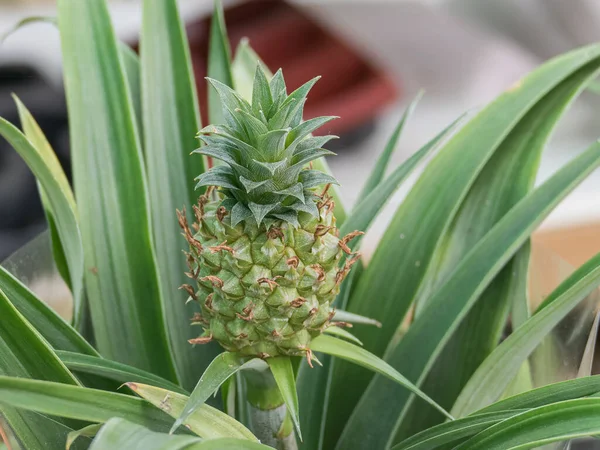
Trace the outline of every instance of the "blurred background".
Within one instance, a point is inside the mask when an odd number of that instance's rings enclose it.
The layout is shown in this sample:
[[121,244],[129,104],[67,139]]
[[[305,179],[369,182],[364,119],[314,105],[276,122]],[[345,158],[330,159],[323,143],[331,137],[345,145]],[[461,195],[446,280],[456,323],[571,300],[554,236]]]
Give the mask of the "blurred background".
[[[282,67],[291,88],[317,75],[324,76],[311,94],[306,110],[307,117],[319,115],[338,115],[342,117],[323,132],[338,134],[342,138],[334,144],[337,156],[328,161],[343,187],[345,204],[351,206],[401,112],[421,88],[426,92],[404,132],[394,163],[401,162],[465,110],[473,113],[541,62],[569,49],[600,40],[600,3],[596,0],[435,0],[424,1],[382,0],[225,0],[227,24],[233,46],[246,36],[272,70]],[[0,47],[0,116],[16,122],[16,112],[10,94],[17,93],[34,114],[69,173],[68,127],[62,83],[58,33],[52,24],[37,23],[8,36]],[[596,173],[559,207],[536,234],[535,240],[555,251],[575,266],[600,250],[600,173]],[[35,181],[16,153],[4,141],[0,142],[0,261],[45,228]],[[538,182],[545,180],[561,165],[600,136],[600,95],[587,91],[563,121],[545,153]],[[200,96],[205,99],[204,74],[212,0],[180,0],[181,10],[187,25]],[[0,0],[0,33],[10,30],[19,20],[29,16],[54,16],[54,0]],[[110,6],[119,38],[135,47],[140,23],[140,6],[137,0],[112,1]],[[369,242],[376,240],[405,193],[400,191],[391,201],[384,220],[376,226],[363,247],[368,254]]]

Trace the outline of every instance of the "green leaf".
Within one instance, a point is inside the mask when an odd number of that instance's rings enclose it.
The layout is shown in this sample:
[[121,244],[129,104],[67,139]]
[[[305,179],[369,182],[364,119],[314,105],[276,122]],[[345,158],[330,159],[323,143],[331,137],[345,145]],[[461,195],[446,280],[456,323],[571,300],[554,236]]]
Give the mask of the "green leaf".
[[456,448],[462,450],[503,450],[517,448],[522,449],[535,448],[549,443],[587,436],[600,435],[600,398],[586,398],[566,401],[536,408],[503,421],[485,430]]
[[[185,390],[167,380],[148,372],[120,363],[108,360],[103,358],[65,351],[57,351],[56,353],[63,363],[72,371],[78,374],[84,374],[93,375],[118,382],[122,384],[128,382],[135,382],[149,384],[171,390],[179,393],[186,394]],[[96,388],[99,386],[87,386]]]
[[[20,121],[25,137],[29,140],[45,162],[60,188],[76,219],[77,214],[75,200],[67,178],[57,157],[39,126],[31,114],[15,94],[12,94],[19,112]],[[38,180],[38,187],[51,235],[53,252],[59,272],[69,287],[73,290],[68,261],[71,261],[71,265],[76,262],[71,254],[68,259],[62,244],[57,223],[54,217],[53,209],[47,194],[40,182]],[[78,273],[79,278],[78,286],[81,291],[83,280],[82,253],[79,258],[80,266]],[[77,245],[81,254],[82,250],[81,237],[79,233],[69,238],[78,240]],[[76,303],[78,308],[82,298],[77,298]],[[78,292],[80,297],[83,292]]]
[[23,27],[33,23],[47,23],[56,25],[57,21],[55,17],[45,16],[30,16],[22,19],[15,23],[12,27],[0,34],[0,45],[10,36],[17,31]]
[[555,383],[538,388],[504,399],[482,409],[478,410],[475,414],[508,410],[539,407],[544,405],[582,397],[590,396],[600,392],[600,376],[596,375]]
[[[523,79],[485,108],[455,135],[450,140],[429,164],[395,214],[367,268],[353,292],[348,307],[349,311],[377,319],[383,324],[382,331],[375,333],[366,329],[356,331],[357,337],[363,341],[365,348],[378,355],[383,355],[416,297],[440,239],[451,224],[454,216],[482,169],[515,126],[542,98],[583,67],[599,63],[600,46],[591,46],[567,54],[552,60]],[[326,447],[333,446],[350,413],[371,377],[368,373],[360,372],[346,364],[339,364],[332,390],[332,404],[329,409],[336,412],[328,417]]]
[[398,142],[408,118],[412,116],[417,105],[423,94],[423,91],[420,91],[405,110],[398,124],[389,139],[383,151],[377,160],[358,197],[358,203],[365,199],[385,178],[385,173],[389,164],[391,157],[398,145]]
[[292,366],[290,357],[274,357],[266,359],[286,406],[288,413],[292,419],[298,435],[299,439],[302,440],[302,435],[300,427],[299,412],[299,406],[298,397],[296,389],[295,372]]
[[348,342],[325,335],[322,335],[312,340],[310,346],[312,350],[325,353],[346,360],[377,373],[397,383],[404,388],[420,397],[443,414],[449,419],[453,419],[452,416],[422,392],[401,374],[386,362],[362,348]]
[[575,306],[600,285],[600,253],[583,265],[558,287],[547,299],[544,307],[517,329],[491,353],[476,371],[463,390],[454,405],[453,410],[459,417],[486,406],[499,398],[505,388],[517,372],[521,365],[556,324],[570,312]]
[[362,346],[362,342],[355,337],[354,335],[342,328],[336,326],[332,326],[328,328],[323,332],[334,336]]
[[[505,214],[533,188],[542,152],[551,133],[559,119],[587,81],[595,77],[599,66],[593,63],[585,67],[566,80],[538,103],[519,123],[506,138],[483,169],[460,206],[450,226],[439,243],[416,300],[416,317],[426,307],[428,298],[450,275],[465,255]],[[493,350],[501,339],[510,309],[513,303],[521,312],[527,304],[527,283],[529,271],[529,246],[525,245],[507,264],[481,296],[477,303],[462,322],[437,359],[421,388],[446,408],[450,409],[462,389],[476,369]],[[441,415],[427,414],[421,404],[414,404],[407,415],[395,439],[402,439],[444,420]],[[526,308],[520,315],[525,317],[516,317],[517,321],[526,319]],[[439,382],[440,377],[444,377],[443,387]],[[513,329],[519,324],[513,323]]]
[[600,376],[594,376],[565,381],[538,388],[500,401],[488,407],[478,411],[473,415],[435,426],[414,435],[392,448],[392,450],[421,450],[438,448],[445,444],[469,437],[500,421],[529,409],[567,400],[588,396],[600,392]]
[[[192,413],[184,423],[191,431],[206,439],[214,439],[224,437],[230,437],[254,441],[258,441],[256,437],[245,427],[234,419],[226,414],[210,406],[203,404]],[[174,392],[152,386],[135,383],[127,383],[127,386],[139,395],[174,418],[178,418],[182,413],[188,397]]]
[[496,424],[501,421],[516,415],[522,412],[522,410],[513,410],[509,411],[501,411],[474,415],[441,424],[427,429],[411,437],[392,447],[392,450],[431,450],[442,448],[446,445],[452,444],[470,437]]
[[[353,209],[345,223],[340,229],[340,235],[342,236],[355,230],[367,231],[384,206],[393,194],[399,187],[413,172],[419,164],[437,148],[439,144],[453,132],[462,119],[462,117],[452,123],[427,143],[403,163],[396,168],[387,178],[379,183],[374,189],[367,193],[364,199]],[[356,244],[353,241],[350,246],[354,248]]]
[[[233,88],[233,78],[231,66],[231,52],[225,24],[223,8],[222,4],[220,0],[214,0],[214,9],[211,22],[207,74],[209,78],[215,79],[228,86]],[[210,124],[220,124],[225,123],[219,93],[212,89],[208,89],[208,98],[209,120]]]
[[346,322],[353,324],[371,325],[380,328],[382,324],[376,320],[346,311],[338,309],[336,309],[332,320]]
[[[567,165],[508,212],[492,229],[464,258],[450,277],[431,297],[424,311],[412,324],[397,346],[389,352],[386,359],[392,366],[402,367],[404,361],[411,361],[404,370],[405,376],[420,387],[433,364],[454,331],[488,285],[533,231],[564,197],[569,193],[600,164],[600,144],[596,143]],[[404,390],[399,389],[383,380],[374,379],[367,389],[347,426],[340,443],[347,442],[369,426],[369,439],[363,439],[364,445],[374,445],[392,441],[400,423],[404,418],[411,399]],[[376,424],[364,418],[364,411],[377,406],[382,399],[392,405],[377,417]]]
[[74,182],[77,194],[85,256],[85,280],[98,350],[107,358],[127,363],[172,380],[176,379],[166,333],[150,227],[146,183],[129,90],[126,83],[123,65],[105,1],[59,0],[58,6],[71,141]]
[[127,85],[129,89],[130,96],[133,107],[138,136],[141,140],[143,134],[142,111],[142,99],[140,73],[140,61],[138,56],[133,49],[121,41],[119,44],[119,48],[125,71]]
[[45,303],[41,300],[5,269],[0,266],[0,288],[6,295],[14,306],[35,329],[48,341],[50,345],[56,349],[63,350],[91,355],[98,355],[95,349],[73,328],[67,323]]
[[0,403],[26,410],[39,412],[45,414],[98,423],[103,423],[114,417],[119,417],[147,427],[156,431],[168,431],[172,421],[170,417],[144,400],[132,396],[52,382],[0,376]]
[[186,205],[189,210],[196,203],[199,193],[194,190],[194,178],[203,173],[205,169],[203,157],[189,154],[199,146],[195,136],[201,127],[195,85],[192,72],[188,45],[175,0],[145,0],[143,4],[143,23],[140,41],[141,69],[141,86],[145,145],[144,152],[148,181],[148,189],[156,255],[160,255],[157,262],[168,334],[178,375],[183,386],[191,390],[209,363],[221,351],[217,345],[207,345],[196,349],[187,342],[196,335],[196,331],[189,325],[190,319],[199,309],[192,303],[186,303],[187,294],[177,289],[186,282],[185,273],[188,269],[182,251],[185,243],[174,212]]
[[[300,393],[300,400],[302,411],[310,411],[310,414],[302,414],[302,426],[305,431],[306,440],[302,445],[306,449],[322,448],[322,434],[326,425],[326,421],[321,419],[328,408],[330,388],[334,371],[338,362],[325,356],[322,361],[325,366],[325,370],[311,370],[305,363],[301,366],[298,377],[298,389]],[[460,122],[461,117],[447,127],[407,160],[399,166],[384,180],[353,210],[341,229],[340,236],[355,230],[367,230],[391,196],[421,162],[452,132]],[[359,277],[361,266],[353,268],[342,285],[341,290],[336,301],[338,307],[345,308],[350,293]],[[366,324],[381,327],[381,323],[375,320],[345,311],[336,308],[335,320],[358,324]],[[359,243],[360,237],[355,239],[349,244],[351,248],[355,248]],[[319,386],[320,395],[316,395],[315,386]]]
[[[20,377],[20,379],[33,378],[56,381],[62,383],[66,386],[77,384],[77,381],[54,353],[49,345],[41,336],[25,319],[10,302],[4,293],[0,289],[0,358],[0,378],[13,377]],[[44,416],[16,409],[6,402],[4,394],[0,394],[0,414],[6,421],[14,434],[27,449],[36,450],[40,449],[57,448],[60,441],[64,442],[67,432],[72,431],[60,421],[56,421]]]
[[[75,441],[76,440],[81,437],[86,437],[90,438],[95,436],[98,432],[102,425],[96,424],[92,424],[78,430],[75,430],[68,434],[66,444],[66,450],[69,450]],[[112,419],[115,420],[121,420],[119,419]]]
[[54,153],[40,129],[22,103],[15,98],[24,128],[31,141],[15,127],[5,120],[0,118],[0,133],[19,154],[27,164],[32,171],[42,187],[56,226],[68,265],[74,300],[74,314],[76,325],[80,316],[83,291],[83,275],[84,261],[83,250],[76,209],[73,196],[66,177]]
[[234,58],[231,67],[234,88],[245,100],[251,103],[253,90],[254,78],[258,64],[266,75],[270,80],[272,74],[257,54],[251,47],[247,38],[243,38],[236,49]]
[[110,420],[103,426],[91,445],[90,450],[110,450],[114,449],[143,450],[182,450],[199,449],[202,439],[194,436],[176,435],[154,432],[144,427],[127,421],[123,419],[116,418]]
[[203,442],[202,444],[193,450],[269,450],[272,448],[265,445],[259,443],[248,441],[243,441],[238,439],[227,438],[215,439]]
[[189,416],[203,404],[211,395],[215,394],[221,385],[244,366],[245,361],[236,354],[229,352],[223,352],[215,357],[215,358],[208,366],[200,378],[198,382],[183,409],[181,415],[177,417],[171,431],[173,431],[186,421]]

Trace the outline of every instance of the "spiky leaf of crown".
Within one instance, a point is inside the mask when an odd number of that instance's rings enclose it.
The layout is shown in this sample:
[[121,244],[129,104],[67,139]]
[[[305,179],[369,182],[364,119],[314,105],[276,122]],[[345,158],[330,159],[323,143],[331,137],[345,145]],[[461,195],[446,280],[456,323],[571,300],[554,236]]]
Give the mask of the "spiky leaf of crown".
[[308,163],[320,157],[334,154],[323,147],[333,136],[312,137],[310,133],[336,117],[329,116],[302,121],[303,108],[309,91],[319,78],[315,78],[288,95],[281,69],[274,75],[270,82],[259,65],[255,74],[251,104],[227,86],[213,79],[208,79],[220,96],[226,123],[222,125],[210,125],[200,131],[199,136],[205,145],[194,152],[218,159],[224,163],[209,170],[198,177],[197,187],[218,186],[225,197],[223,204],[230,213],[232,225],[248,220],[255,221],[259,226],[267,219],[281,219],[298,227],[298,213],[302,211],[318,217],[317,198],[313,190],[317,186],[330,183],[338,184],[334,178],[322,172],[307,168]]

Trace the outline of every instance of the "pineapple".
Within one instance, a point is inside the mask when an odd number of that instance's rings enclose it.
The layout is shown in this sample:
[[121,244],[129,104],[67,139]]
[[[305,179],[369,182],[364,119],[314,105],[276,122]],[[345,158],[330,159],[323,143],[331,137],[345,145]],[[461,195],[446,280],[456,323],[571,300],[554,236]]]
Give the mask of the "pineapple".
[[179,214],[179,221],[190,248],[187,258],[190,270],[188,275],[196,281],[197,289],[184,285],[191,298],[200,303],[202,312],[192,319],[205,330],[202,336],[189,342],[199,345],[216,339],[226,350],[248,357],[305,356],[311,364],[313,357],[308,344],[328,327],[347,324],[332,321],[334,313],[331,305],[339,291],[342,282],[359,255],[351,252],[347,244],[358,232],[340,238],[334,213],[334,203],[326,191],[336,179],[310,167],[311,161],[333,153],[321,147],[335,136],[312,137],[310,133],[335,117],[319,117],[303,122],[302,113],[307,94],[318,78],[312,79],[288,96],[281,69],[269,81],[259,64],[254,81],[251,105],[226,85],[214,80],[209,80],[221,98],[226,124],[206,126],[198,135],[205,145],[195,152],[220,160],[222,164],[198,176],[197,188],[208,187],[194,209],[195,221],[190,229],[184,212]]

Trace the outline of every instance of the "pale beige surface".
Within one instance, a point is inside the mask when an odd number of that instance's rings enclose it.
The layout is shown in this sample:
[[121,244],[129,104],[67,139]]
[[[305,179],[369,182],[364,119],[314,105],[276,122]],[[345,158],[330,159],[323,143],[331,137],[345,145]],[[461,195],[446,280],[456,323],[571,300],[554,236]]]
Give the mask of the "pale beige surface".
[[600,223],[593,223],[595,224],[580,225],[562,229],[555,229],[540,231],[533,235],[533,240],[534,244],[539,244],[553,251],[575,267],[579,266],[596,254],[600,252]]

